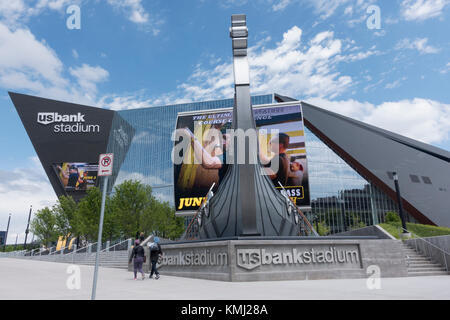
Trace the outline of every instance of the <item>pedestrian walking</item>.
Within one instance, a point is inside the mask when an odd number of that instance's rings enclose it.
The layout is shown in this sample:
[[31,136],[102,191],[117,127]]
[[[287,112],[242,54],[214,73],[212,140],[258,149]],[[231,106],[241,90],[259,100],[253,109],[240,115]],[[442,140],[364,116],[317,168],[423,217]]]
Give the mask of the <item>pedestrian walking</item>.
[[160,240],[158,237],[154,237],[153,242],[149,242],[150,259],[151,265],[151,272],[149,278],[151,279],[153,278],[153,274],[155,274],[155,279],[157,280],[161,277],[156,267],[159,257],[163,255],[163,253],[160,244],[159,245]]
[[145,278],[145,275],[143,271],[143,264],[146,260],[144,248],[140,245],[140,241],[139,240],[135,240],[135,245],[130,256],[129,263],[131,263],[133,259],[134,263],[134,280],[137,280],[137,272],[139,271],[142,275],[142,280],[146,279]]

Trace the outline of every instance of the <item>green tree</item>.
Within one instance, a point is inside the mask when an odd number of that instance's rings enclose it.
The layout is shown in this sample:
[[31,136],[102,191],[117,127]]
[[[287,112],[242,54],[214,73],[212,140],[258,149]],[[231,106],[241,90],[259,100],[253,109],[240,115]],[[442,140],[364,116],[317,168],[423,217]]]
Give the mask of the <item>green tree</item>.
[[72,197],[68,196],[60,196],[57,203],[53,206],[52,210],[55,216],[56,222],[56,227],[58,232],[61,236],[76,235],[78,234],[78,228],[76,216],[77,204]]
[[50,208],[46,207],[38,211],[35,215],[31,223],[31,232],[45,245],[49,247],[52,243],[58,239],[58,230],[56,224],[56,216]]
[[76,210],[76,214],[77,226],[79,234],[83,236],[87,241],[95,242],[97,240],[99,223],[100,212],[101,206],[101,198],[102,196],[100,190],[95,187],[89,189],[86,195],[78,204],[78,209]]
[[127,180],[115,187],[115,191],[111,201],[111,208],[114,212],[114,216],[120,227],[120,232],[123,237],[134,237],[137,231],[142,231],[148,234],[150,225],[148,223],[144,223],[145,219],[145,213],[150,212],[156,201],[153,197],[151,187],[138,181],[131,180]]
[[162,202],[155,200],[149,211],[148,209],[143,216],[142,222],[143,230],[150,230],[149,234],[150,233],[163,237],[163,238],[176,239],[180,237],[184,231],[184,219],[180,217],[175,216],[175,210],[170,206],[168,202]]
[[[87,241],[94,242],[98,241],[98,232],[100,217],[102,194],[99,188],[93,187],[88,190],[86,195],[78,204],[73,223],[73,229],[77,235],[83,236]],[[111,199],[107,194],[105,201],[105,206],[102,237],[102,241],[111,240],[120,236],[121,225],[118,221],[116,212],[112,210]]]

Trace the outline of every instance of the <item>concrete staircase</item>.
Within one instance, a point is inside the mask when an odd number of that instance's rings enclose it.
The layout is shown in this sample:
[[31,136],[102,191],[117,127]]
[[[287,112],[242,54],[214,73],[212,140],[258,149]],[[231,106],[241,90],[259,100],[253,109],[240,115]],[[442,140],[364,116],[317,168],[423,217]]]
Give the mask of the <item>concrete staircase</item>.
[[[99,256],[99,265],[103,267],[126,269],[128,268],[128,250],[120,250],[122,251],[108,252],[101,252]],[[94,253],[85,258],[77,261],[75,256],[74,259],[75,263],[85,265],[95,265],[95,261],[96,255]],[[70,261],[70,256],[69,259]]]
[[[95,265],[96,253],[78,253],[74,254],[70,254],[62,255],[58,254],[49,256],[47,255],[41,256],[25,257],[21,257],[24,259],[28,259],[46,261],[52,262],[69,263],[77,264],[82,265]],[[121,251],[100,252],[99,257],[99,266],[113,268],[128,269],[128,258],[129,258],[127,250],[119,250]]]
[[449,275],[448,274],[445,268],[439,264],[435,263],[428,257],[416,251],[416,250],[405,243],[403,243],[403,248],[407,265],[408,275],[412,277],[419,276]]

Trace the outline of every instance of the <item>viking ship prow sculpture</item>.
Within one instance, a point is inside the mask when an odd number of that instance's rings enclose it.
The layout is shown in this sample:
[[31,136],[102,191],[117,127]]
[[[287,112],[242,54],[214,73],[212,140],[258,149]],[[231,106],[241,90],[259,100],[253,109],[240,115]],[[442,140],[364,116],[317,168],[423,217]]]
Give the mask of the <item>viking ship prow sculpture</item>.
[[[199,223],[199,230],[200,238],[205,239],[233,237],[249,237],[298,236],[300,231],[299,224],[299,214],[294,204],[276,189],[269,177],[265,173],[258,156],[258,143],[251,144],[250,139],[246,139],[245,148],[238,148],[238,144],[235,139],[233,154],[233,159],[224,178],[221,182],[215,195],[210,196],[200,210]],[[249,129],[256,130],[251,102],[249,65],[247,56],[248,38],[248,32],[245,14],[232,15],[230,33],[232,40],[235,95],[235,100],[233,110],[233,130],[240,129],[245,131]],[[245,159],[244,163],[238,163],[238,159]],[[243,158],[242,152],[246,152]]]

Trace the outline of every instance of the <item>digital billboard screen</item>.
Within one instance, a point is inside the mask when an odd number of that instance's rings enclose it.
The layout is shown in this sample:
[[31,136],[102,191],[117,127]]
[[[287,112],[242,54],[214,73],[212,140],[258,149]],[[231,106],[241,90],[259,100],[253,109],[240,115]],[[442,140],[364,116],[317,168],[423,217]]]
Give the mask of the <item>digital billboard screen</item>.
[[[202,111],[179,114],[176,125],[177,133],[192,140],[188,149],[183,155],[184,159],[182,164],[174,164],[174,193],[176,210],[178,214],[190,214],[198,209],[209,189],[214,184],[213,192],[215,193],[225,175],[227,167],[224,160],[226,156],[228,143],[227,130],[232,129],[232,109],[223,109],[219,111]],[[278,171],[269,176],[277,190],[282,191],[281,183],[292,200],[299,207],[310,207],[310,201],[308,175],[308,167],[306,154],[303,118],[301,104],[297,102],[289,104],[281,104],[253,107],[254,115],[258,136],[260,154],[266,155],[266,162],[277,157],[279,161]],[[198,156],[195,150],[195,145],[198,141],[202,145],[198,147],[203,150],[203,155]],[[216,134],[208,134],[213,130],[221,132],[219,142]],[[275,130],[279,132],[277,138],[271,133]],[[176,139],[175,146],[184,138]]]
[[6,242],[6,231],[0,231],[0,246],[5,244]]
[[63,163],[54,164],[54,169],[59,178],[60,181],[66,192],[79,191],[86,191],[92,187],[96,186],[97,182],[98,168],[98,164],[94,164],[78,162],[65,162]]

